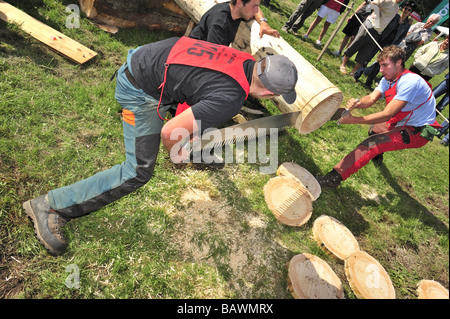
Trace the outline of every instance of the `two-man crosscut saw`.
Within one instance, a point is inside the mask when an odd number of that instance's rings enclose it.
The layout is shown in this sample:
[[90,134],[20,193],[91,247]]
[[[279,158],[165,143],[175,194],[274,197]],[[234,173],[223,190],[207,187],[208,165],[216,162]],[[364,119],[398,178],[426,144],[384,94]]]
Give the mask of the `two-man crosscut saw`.
[[234,125],[210,131],[212,134],[203,134],[197,144],[194,141],[194,150],[212,149],[216,147],[245,140],[251,140],[260,136],[264,136],[269,134],[271,129],[282,129],[289,126],[294,126],[301,112],[300,110],[295,112],[287,113],[265,117]]
[[[189,148],[193,151],[198,150],[210,150],[217,147],[246,140],[250,140],[270,134],[271,129],[283,129],[287,127],[291,127],[295,125],[302,111],[294,111],[296,112],[285,113],[277,115],[269,116],[230,126],[219,129],[213,129],[209,131],[205,131],[203,135],[198,140],[193,142],[193,145],[187,145],[188,143],[183,147]],[[346,110],[340,107],[331,118],[330,120],[337,120],[346,115]]]

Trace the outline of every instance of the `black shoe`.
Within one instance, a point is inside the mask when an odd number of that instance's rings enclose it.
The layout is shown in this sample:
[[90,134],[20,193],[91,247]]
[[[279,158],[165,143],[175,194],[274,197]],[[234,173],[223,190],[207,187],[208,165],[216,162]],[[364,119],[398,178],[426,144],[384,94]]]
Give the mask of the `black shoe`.
[[383,153],[382,153],[378,155],[373,158],[372,157],[372,161],[376,167],[380,167],[383,161]]
[[[197,158],[195,155],[192,155],[191,160],[193,161],[192,164],[193,168],[198,170],[217,169],[223,169],[225,166],[225,160],[219,156],[214,154],[214,150],[213,149],[208,152],[208,150],[203,150],[203,152],[199,154],[197,154]],[[200,157],[200,162],[195,162],[199,155]]]
[[56,255],[63,253],[67,249],[67,244],[63,234],[63,228],[68,220],[55,212],[50,206],[46,195],[42,195],[34,199],[28,201],[23,204],[26,214],[32,219],[37,237],[44,246],[51,254]]
[[440,144],[444,145],[445,146],[449,146],[449,143],[442,140],[441,142],[440,140]]
[[330,188],[334,189],[340,186],[342,179],[341,175],[336,171],[333,168],[333,170],[324,176],[320,176],[316,177],[317,180],[319,184],[322,188]]

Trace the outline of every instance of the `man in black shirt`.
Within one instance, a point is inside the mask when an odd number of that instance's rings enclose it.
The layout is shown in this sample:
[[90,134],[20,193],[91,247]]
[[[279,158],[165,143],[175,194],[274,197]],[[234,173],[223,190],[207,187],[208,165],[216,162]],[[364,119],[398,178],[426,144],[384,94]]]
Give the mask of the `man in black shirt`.
[[[71,185],[52,190],[47,194],[25,202],[23,206],[28,216],[33,220],[37,237],[51,254],[60,254],[66,250],[67,244],[63,235],[63,228],[66,222],[97,210],[145,185],[152,178],[161,139],[173,162],[181,162],[188,156],[179,145],[183,137],[176,134],[178,129],[184,130],[190,136],[226,121],[238,113],[245,99],[250,95],[256,98],[268,98],[281,94],[289,104],[295,100],[295,84],[297,80],[297,71],[294,64],[284,56],[276,55],[267,57],[258,62],[249,54],[224,46],[189,38],[172,38],[150,44],[129,51],[127,61],[118,71],[115,96],[122,108],[126,160],[121,164]],[[168,121],[163,127],[165,114],[170,107],[185,102],[192,106]]]
[[220,3],[214,6],[203,15],[198,24],[193,30],[189,36],[193,38],[227,46],[234,41],[239,26],[242,21],[247,21],[254,18],[260,23],[260,38],[265,34],[276,37],[280,36],[278,31],[271,28],[268,24],[259,6],[260,4],[260,0],[232,0],[229,2]]

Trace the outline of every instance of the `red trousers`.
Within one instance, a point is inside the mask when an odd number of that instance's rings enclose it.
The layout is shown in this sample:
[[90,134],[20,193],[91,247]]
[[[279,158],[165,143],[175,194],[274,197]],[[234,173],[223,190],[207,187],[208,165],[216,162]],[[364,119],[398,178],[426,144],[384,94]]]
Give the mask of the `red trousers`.
[[[428,140],[420,136],[420,132],[414,135],[415,128],[410,126],[402,127],[404,126],[398,127],[388,130],[386,123],[375,124],[371,129],[371,135],[361,143],[350,153],[341,160],[334,168],[341,176],[344,181],[350,176],[366,165],[370,160],[376,156],[385,152],[414,148],[419,148],[427,144]],[[401,133],[403,129],[409,137],[410,142],[406,145]]]

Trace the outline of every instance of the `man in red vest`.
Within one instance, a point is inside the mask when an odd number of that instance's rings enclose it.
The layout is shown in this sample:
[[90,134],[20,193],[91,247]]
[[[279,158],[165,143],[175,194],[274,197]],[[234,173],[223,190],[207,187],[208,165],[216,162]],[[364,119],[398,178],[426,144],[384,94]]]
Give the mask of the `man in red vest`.
[[351,110],[358,108],[363,109],[371,107],[380,99],[384,97],[387,105],[383,111],[359,117],[349,114],[340,119],[341,124],[373,124],[368,132],[370,136],[336,165],[333,170],[324,176],[318,177],[319,184],[323,187],[332,188],[337,188],[343,181],[363,167],[372,159],[377,166],[381,164],[384,152],[421,147],[428,143],[428,139],[422,136],[424,130],[428,130],[429,126],[436,127],[441,126],[435,121],[436,107],[436,102],[429,84],[420,76],[406,69],[404,64],[406,52],[397,46],[390,46],[383,49],[377,57],[380,67],[380,71],[384,77],[377,88],[370,94],[360,99],[350,99],[347,103],[346,109]]
[[[184,161],[187,153],[175,148],[180,146],[182,137],[173,133],[178,129],[183,129],[190,136],[216,126],[230,119],[239,112],[246,98],[250,95],[256,98],[269,98],[279,94],[290,104],[296,99],[295,86],[297,79],[297,71],[294,64],[284,56],[276,55],[267,57],[257,62],[251,55],[231,48],[199,40],[184,37],[172,38],[143,46],[129,51],[126,63],[118,70],[115,96],[122,109],[126,160],[121,164],[70,185],[49,191],[47,195],[42,195],[23,204],[24,209],[33,222],[39,240],[51,254],[60,254],[66,250],[67,244],[63,234],[63,227],[69,221],[96,211],[145,185],[152,177],[161,140],[174,162]],[[171,107],[186,102],[192,106],[168,121],[164,117]]]

